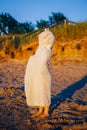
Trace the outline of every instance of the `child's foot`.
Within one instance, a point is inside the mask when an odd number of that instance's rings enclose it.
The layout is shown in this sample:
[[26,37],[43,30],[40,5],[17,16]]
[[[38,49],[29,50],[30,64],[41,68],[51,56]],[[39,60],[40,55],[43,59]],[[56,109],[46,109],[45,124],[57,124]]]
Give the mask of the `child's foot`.
[[41,115],[43,113],[40,112],[38,112],[31,117],[37,117]]
[[44,114],[40,115],[41,118],[45,118],[51,116],[48,114]]

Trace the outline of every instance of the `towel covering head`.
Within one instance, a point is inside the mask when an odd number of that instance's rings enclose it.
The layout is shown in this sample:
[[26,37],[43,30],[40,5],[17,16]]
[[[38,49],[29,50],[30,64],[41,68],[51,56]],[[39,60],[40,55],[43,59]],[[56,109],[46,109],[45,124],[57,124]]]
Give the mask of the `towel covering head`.
[[39,34],[39,46],[44,46],[52,48],[51,47],[53,46],[54,40],[54,36],[52,32],[48,30],[50,29],[46,28],[44,31]]

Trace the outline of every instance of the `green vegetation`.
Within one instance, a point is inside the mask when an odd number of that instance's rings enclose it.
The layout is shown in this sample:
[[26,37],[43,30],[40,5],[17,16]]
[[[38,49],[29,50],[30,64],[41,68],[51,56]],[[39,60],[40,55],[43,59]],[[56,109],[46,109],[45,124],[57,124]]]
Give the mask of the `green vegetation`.
[[52,16],[49,16],[49,20],[48,21],[44,20],[41,19],[40,21],[36,21],[36,25],[32,24],[32,22],[29,22],[21,23],[14,19],[11,15],[6,13],[5,14],[1,13],[3,14],[0,14],[0,30],[1,34],[2,32],[6,34],[6,33],[13,34],[18,33],[16,34],[21,34],[33,32],[37,26],[37,29],[40,29],[51,25],[55,23],[60,23],[65,19],[67,18],[63,15],[64,14],[57,12],[59,13],[52,13]]
[[87,26],[87,22],[81,22],[83,23],[70,24],[66,24],[66,26],[63,25],[59,27],[60,26],[55,27],[53,30],[56,37],[56,40],[64,41],[69,40],[81,39],[82,38],[85,36],[87,36],[87,28],[86,30]]
[[[24,25],[22,26],[18,26],[18,27],[20,30],[23,29],[22,32],[24,29],[24,27],[26,28],[27,32],[26,30],[24,33],[18,34],[18,32],[16,33],[14,33],[14,29],[10,30],[10,33],[6,35],[0,36],[0,60],[5,59],[12,58],[23,59],[27,59],[30,55],[34,54],[35,51],[38,45],[38,34],[43,31],[44,27],[48,27],[49,25],[50,30],[54,33],[55,37],[55,41],[53,55],[57,55],[59,52],[63,57],[64,55],[65,51],[67,54],[65,54],[66,56],[70,55],[70,53],[69,51],[72,51],[72,49],[72,48],[74,48],[79,51],[79,54],[76,50],[75,55],[75,57],[78,53],[81,57],[83,54],[82,55],[83,51],[85,56],[87,51],[86,49],[87,47],[87,22],[85,22],[77,23],[68,21],[64,15],[60,13],[52,13],[52,16],[49,17],[49,22],[47,22],[44,20],[40,20],[40,22],[37,21],[37,24],[38,30],[33,30],[34,28],[30,29],[33,31],[31,31],[27,28],[29,24],[20,24],[20,25]],[[13,20],[15,24],[19,25],[18,23],[17,21],[13,19],[10,15],[4,14],[9,17],[10,17],[11,22]],[[71,49],[71,50],[68,50],[67,48],[65,43],[69,44],[69,46],[68,48],[71,48]],[[1,30],[3,30],[6,26],[6,23],[4,23],[3,29],[1,28]],[[31,22],[31,27],[29,28],[33,27]],[[78,42],[74,42],[72,41],[77,41],[78,39]],[[86,50],[81,50],[84,48]],[[63,21],[66,20],[66,22]],[[72,52],[71,52],[71,53],[75,54]],[[59,50],[60,48],[60,52]],[[61,18],[58,18],[59,17]],[[63,55],[62,54],[63,52]],[[1,25],[0,26],[1,27]]]

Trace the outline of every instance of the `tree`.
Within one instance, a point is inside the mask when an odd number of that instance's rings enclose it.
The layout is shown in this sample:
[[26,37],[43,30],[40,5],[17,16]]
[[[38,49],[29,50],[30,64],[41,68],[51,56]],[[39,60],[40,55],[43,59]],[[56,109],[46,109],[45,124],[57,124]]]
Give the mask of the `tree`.
[[27,22],[23,23],[19,23],[15,29],[14,27],[15,32],[18,33],[28,33],[34,31],[34,26],[30,21],[29,23]]
[[26,32],[30,32],[34,31],[34,24],[33,26],[32,22],[27,23],[29,22],[24,23],[24,24]]
[[37,24],[36,25],[37,28],[39,29],[47,27],[49,24],[49,22],[41,19],[40,21],[36,21]]
[[63,15],[64,14],[59,12],[57,13],[52,12],[52,16],[49,16],[49,22],[51,25],[55,23],[61,23],[62,22],[66,19],[67,21],[67,18]]
[[52,16],[49,16],[49,23],[50,25],[54,24],[54,20]]
[[9,33],[13,33],[11,34],[16,33],[25,33],[32,32],[34,30],[34,26],[31,22],[27,23],[29,22],[21,23],[20,23],[11,16],[11,15],[7,13],[3,14],[3,12],[0,16],[0,28],[1,32],[7,33],[5,32],[8,30],[6,30],[8,27]]
[[[0,16],[0,26],[1,30],[5,32],[5,28],[8,27],[9,29],[9,33],[12,33],[14,29],[13,30],[14,26],[16,27],[18,23],[18,21],[13,18],[10,14],[7,13],[3,14],[3,12]],[[3,25],[3,26],[2,27],[2,25]]]

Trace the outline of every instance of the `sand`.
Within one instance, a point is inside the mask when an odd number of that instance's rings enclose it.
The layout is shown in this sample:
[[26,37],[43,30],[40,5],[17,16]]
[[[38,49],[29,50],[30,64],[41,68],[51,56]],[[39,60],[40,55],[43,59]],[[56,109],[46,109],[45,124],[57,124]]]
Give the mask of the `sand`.
[[87,62],[69,61],[65,61],[59,62],[55,65],[51,64],[50,67],[50,71],[52,75],[52,93],[50,111],[50,116],[44,119],[40,118],[41,117],[35,118],[37,117],[33,118],[31,115],[37,111],[37,108],[27,106],[26,101],[26,99],[24,89],[24,77],[26,65],[27,61],[22,61],[14,60],[12,61],[8,61],[1,63],[0,64],[0,130],[87,130]]

